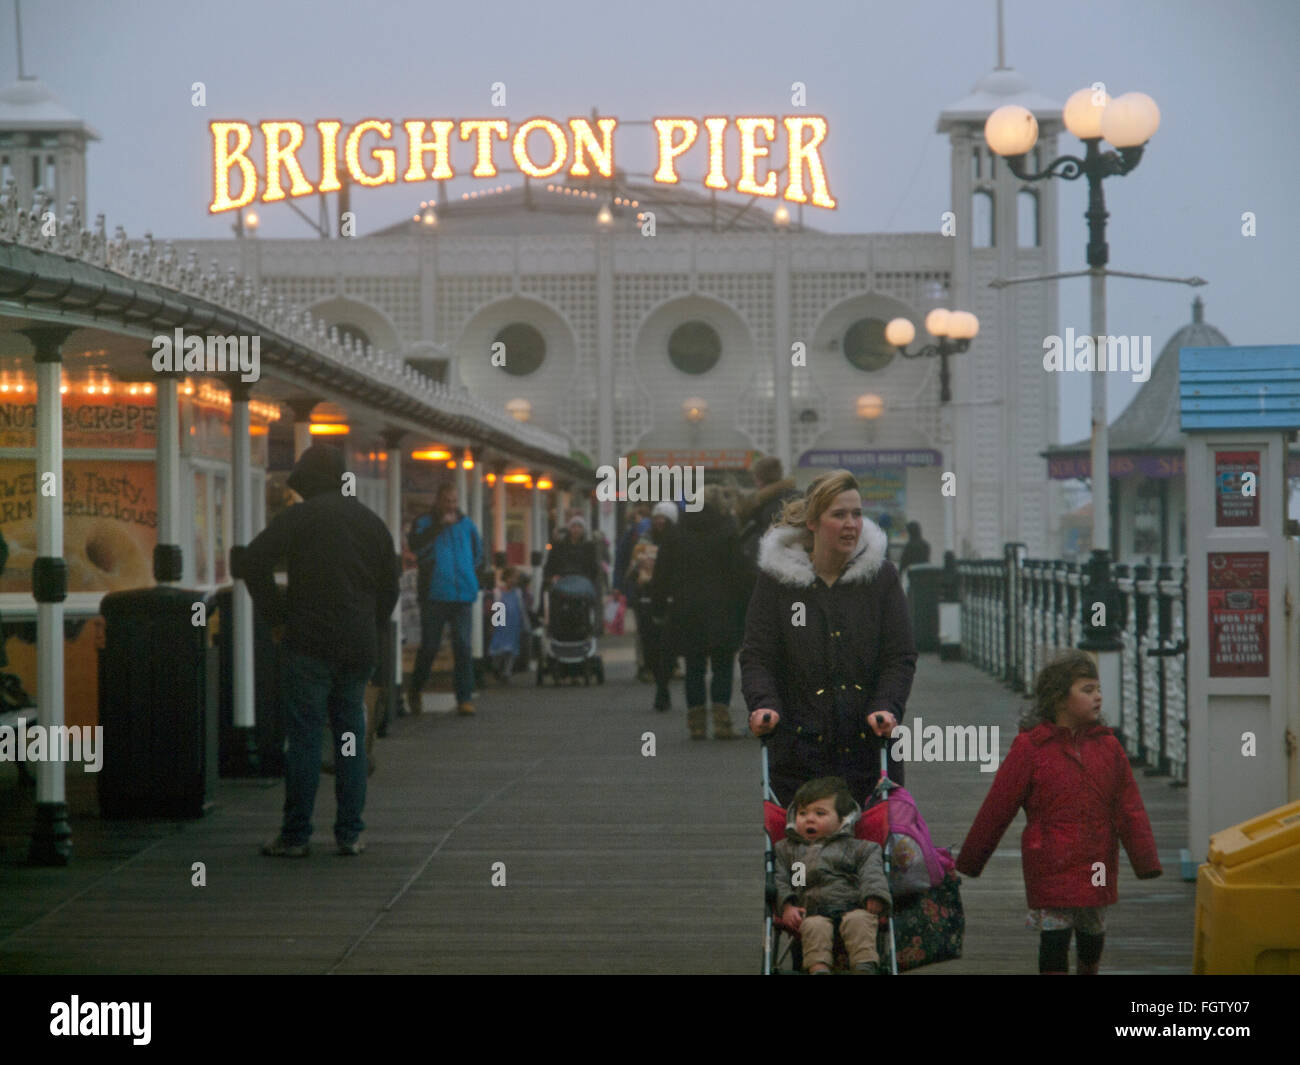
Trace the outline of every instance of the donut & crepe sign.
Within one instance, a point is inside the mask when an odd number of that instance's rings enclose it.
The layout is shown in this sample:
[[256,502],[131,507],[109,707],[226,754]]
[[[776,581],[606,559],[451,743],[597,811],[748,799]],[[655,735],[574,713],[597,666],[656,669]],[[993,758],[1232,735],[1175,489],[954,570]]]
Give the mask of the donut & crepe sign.
[[[365,120],[349,125],[333,119],[316,120],[309,148],[305,123],[292,120],[266,120],[257,124],[262,147],[255,149],[254,125],[241,121],[211,121],[213,189],[210,214],[242,208],[259,198],[264,203],[341,190],[344,173],[350,182],[367,187],[448,180],[461,176],[471,160],[470,177],[485,179],[497,178],[497,151],[508,151],[520,173],[541,180],[565,172],[574,179],[613,178],[618,118],[571,118],[564,123],[538,116],[515,126],[504,119]],[[655,183],[678,184],[677,161],[688,152],[707,153],[708,169],[702,184],[710,190],[732,190],[730,174],[735,174],[734,192],[744,195],[777,198],[828,209],[835,208],[819,151],[829,131],[825,117],[815,115],[702,118],[664,117],[652,119],[657,151]],[[775,165],[784,158],[785,185],[782,190]],[[737,148],[728,152],[728,130],[734,130]],[[238,175],[239,191],[232,194],[232,175]],[[314,185],[303,163],[317,176]]]

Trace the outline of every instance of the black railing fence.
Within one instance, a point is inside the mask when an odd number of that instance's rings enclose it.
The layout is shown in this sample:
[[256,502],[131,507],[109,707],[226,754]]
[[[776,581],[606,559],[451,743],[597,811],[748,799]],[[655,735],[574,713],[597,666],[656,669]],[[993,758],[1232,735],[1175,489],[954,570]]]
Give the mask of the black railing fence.
[[[1148,564],[1111,566],[1109,594],[1088,593],[1088,600],[1118,604],[1118,617],[1110,619],[1120,644],[1121,680],[1119,692],[1103,692],[1105,713],[1134,763],[1146,766],[1150,775],[1165,774],[1184,784],[1187,771],[1186,660],[1186,564]],[[961,640],[963,658],[1006,682],[1014,691],[1028,692],[1039,669],[1057,651],[1079,646],[1084,634],[1083,606],[1087,576],[1083,566],[1061,560],[1026,558],[1024,544],[1006,544],[1001,559],[957,560],[958,593],[962,607]]]

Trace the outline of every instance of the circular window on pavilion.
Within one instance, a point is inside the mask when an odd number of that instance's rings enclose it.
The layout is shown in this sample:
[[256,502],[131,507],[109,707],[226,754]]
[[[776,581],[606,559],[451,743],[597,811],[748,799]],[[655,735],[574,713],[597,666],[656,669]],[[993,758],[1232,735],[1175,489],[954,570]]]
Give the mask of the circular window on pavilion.
[[714,367],[720,358],[722,347],[720,337],[715,329],[704,321],[694,320],[685,323],[674,329],[668,340],[668,354],[674,366],[682,372],[697,375],[706,373]]
[[517,322],[506,326],[495,335],[494,342],[504,345],[504,364],[500,367],[513,376],[524,376],[536,372],[543,364],[546,354],[546,343],[540,332],[532,325]]
[[897,349],[888,343],[885,337],[885,322],[874,318],[862,318],[853,323],[844,335],[842,343],[844,355],[851,364],[861,370],[871,372],[881,370],[891,362],[897,353]]

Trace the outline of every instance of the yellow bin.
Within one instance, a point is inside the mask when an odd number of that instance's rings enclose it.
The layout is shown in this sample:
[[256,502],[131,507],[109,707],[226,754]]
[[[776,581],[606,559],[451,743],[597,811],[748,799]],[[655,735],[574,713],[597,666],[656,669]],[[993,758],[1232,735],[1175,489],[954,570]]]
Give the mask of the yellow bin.
[[1210,836],[1209,861],[1198,868],[1193,974],[1300,974],[1300,800]]

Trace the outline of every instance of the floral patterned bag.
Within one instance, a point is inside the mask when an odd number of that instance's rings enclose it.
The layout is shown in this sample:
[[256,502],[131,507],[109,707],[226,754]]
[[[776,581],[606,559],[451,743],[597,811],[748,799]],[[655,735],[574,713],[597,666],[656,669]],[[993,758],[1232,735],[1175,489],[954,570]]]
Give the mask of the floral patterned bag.
[[951,869],[939,884],[921,895],[900,902],[894,909],[894,935],[898,972],[937,962],[961,957],[965,923],[959,888],[961,880]]

